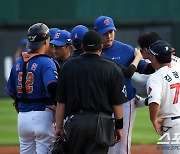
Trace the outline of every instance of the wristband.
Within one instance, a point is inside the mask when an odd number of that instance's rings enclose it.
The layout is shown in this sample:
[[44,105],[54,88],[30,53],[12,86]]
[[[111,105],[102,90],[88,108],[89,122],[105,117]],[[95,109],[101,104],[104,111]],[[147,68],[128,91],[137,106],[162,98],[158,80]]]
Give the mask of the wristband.
[[148,106],[148,98],[146,98],[145,101],[145,105]]
[[115,129],[122,129],[123,127],[123,118],[119,119],[115,119]]

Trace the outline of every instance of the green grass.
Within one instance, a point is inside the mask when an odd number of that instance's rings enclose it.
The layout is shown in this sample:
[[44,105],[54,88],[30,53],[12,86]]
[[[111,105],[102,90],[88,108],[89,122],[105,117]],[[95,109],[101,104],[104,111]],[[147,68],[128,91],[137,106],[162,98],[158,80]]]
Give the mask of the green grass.
[[[17,114],[13,106],[12,105],[12,101],[11,99],[7,99],[3,98],[5,99],[0,99],[0,145],[15,145],[19,144],[18,138],[17,123]],[[134,124],[132,135],[132,143],[135,144],[156,144],[157,140],[159,137],[156,133],[149,119],[149,114],[148,107],[143,107],[145,108],[137,108],[136,111],[136,118]]]
[[149,111],[148,107],[144,107],[142,108],[137,108],[136,111],[136,116],[133,128],[132,137],[132,144],[156,144],[158,140],[159,137],[161,137],[157,135],[153,126],[150,120],[149,115]]
[[17,114],[12,104],[12,100],[11,99],[7,99],[3,98],[5,99],[0,99],[0,145],[15,145],[19,143],[18,139],[17,126]]

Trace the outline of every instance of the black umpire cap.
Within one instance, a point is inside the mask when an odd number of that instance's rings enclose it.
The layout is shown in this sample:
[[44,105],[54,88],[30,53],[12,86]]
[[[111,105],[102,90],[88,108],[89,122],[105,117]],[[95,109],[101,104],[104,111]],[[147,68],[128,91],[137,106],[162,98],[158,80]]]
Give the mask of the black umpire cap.
[[32,49],[36,49],[43,45],[43,44],[45,41],[46,40],[49,38],[49,29],[45,24],[41,23],[37,23],[33,25],[28,29],[28,35],[27,48]]
[[95,51],[100,49],[102,44],[102,42],[101,37],[99,33],[93,30],[91,30],[87,32],[86,33],[83,38],[83,41],[82,42],[84,51]]

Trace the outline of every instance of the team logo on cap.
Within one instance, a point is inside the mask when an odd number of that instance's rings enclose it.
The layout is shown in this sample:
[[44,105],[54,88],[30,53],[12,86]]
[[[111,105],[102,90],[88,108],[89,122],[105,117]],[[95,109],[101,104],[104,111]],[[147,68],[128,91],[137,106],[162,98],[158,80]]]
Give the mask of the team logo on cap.
[[109,22],[109,19],[105,19],[107,20],[104,20],[104,23],[107,27],[110,23]]
[[56,33],[54,38],[57,39],[60,37],[60,32],[58,32]]
[[71,39],[69,38],[66,40],[69,42],[71,42]]
[[74,35],[74,36],[76,40],[78,36],[76,32]]
[[165,46],[166,51],[170,50],[169,49],[168,45],[166,48]]
[[34,42],[37,36],[37,35],[33,36],[28,36],[28,38],[30,42]]

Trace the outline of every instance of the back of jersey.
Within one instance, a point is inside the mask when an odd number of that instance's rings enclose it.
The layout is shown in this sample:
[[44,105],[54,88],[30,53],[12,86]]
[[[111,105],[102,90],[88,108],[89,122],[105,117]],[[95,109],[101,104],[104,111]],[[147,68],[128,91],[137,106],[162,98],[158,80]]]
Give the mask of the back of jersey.
[[158,71],[151,75],[148,81],[147,86],[147,91],[149,94],[149,103],[151,102],[155,102],[159,104],[160,105],[159,116],[160,118],[164,118],[171,117],[179,116],[180,110],[180,97],[179,93],[180,85],[180,72],[177,66],[170,67],[166,66],[163,67],[158,70]]
[[171,58],[171,62],[172,66],[180,66],[180,58],[176,56],[172,55]]
[[[28,111],[33,109],[34,108],[44,108],[46,105],[46,100],[51,97],[50,96],[47,90],[48,83],[57,82],[56,66],[50,58],[43,56],[36,56],[38,57],[34,57],[27,62],[25,71],[23,71],[24,61],[22,57],[17,60],[16,63],[12,69],[10,76],[10,78],[8,82],[7,89],[13,96],[14,93],[18,99],[19,104],[18,106],[20,111]],[[25,73],[25,93],[24,95],[23,86],[23,73]],[[48,101],[49,104],[53,103],[53,101]]]

